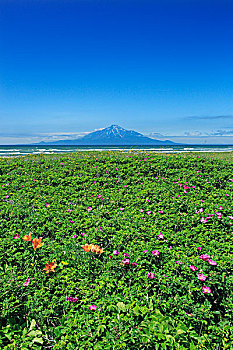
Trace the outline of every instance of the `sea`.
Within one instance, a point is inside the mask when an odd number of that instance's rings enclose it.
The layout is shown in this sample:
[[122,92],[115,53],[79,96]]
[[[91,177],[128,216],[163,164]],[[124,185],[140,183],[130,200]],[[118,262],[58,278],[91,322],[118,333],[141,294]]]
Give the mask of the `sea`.
[[164,153],[205,152],[233,152],[233,145],[186,145],[152,146],[43,146],[38,146],[14,145],[8,146],[4,145],[0,147],[0,157],[17,157],[29,155],[44,154],[56,154],[78,152],[103,151],[115,151],[119,150],[127,152],[132,151],[139,151],[139,150],[147,152]]

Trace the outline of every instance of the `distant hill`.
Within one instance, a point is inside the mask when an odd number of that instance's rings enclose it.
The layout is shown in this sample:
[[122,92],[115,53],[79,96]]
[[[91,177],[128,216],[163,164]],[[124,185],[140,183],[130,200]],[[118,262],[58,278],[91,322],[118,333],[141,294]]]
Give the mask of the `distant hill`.
[[127,130],[119,126],[115,125],[111,125],[111,126],[88,134],[84,136],[74,140],[63,140],[51,142],[41,142],[36,145],[70,145],[79,146],[106,145],[116,146],[133,145],[138,145],[142,146],[147,145],[171,145],[178,144],[169,140],[163,141],[153,139],[145,136],[140,133],[131,130]]

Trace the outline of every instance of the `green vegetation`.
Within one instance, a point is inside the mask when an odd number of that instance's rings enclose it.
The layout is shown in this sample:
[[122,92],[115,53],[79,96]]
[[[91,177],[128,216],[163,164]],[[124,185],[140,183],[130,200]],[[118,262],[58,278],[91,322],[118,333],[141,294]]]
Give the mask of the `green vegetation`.
[[159,349],[233,349],[232,311],[233,307],[233,246],[232,235],[233,213],[232,206],[233,160],[195,154],[177,155],[161,155],[150,153],[96,152],[79,154],[32,156],[0,159],[0,226],[1,230],[0,251],[0,280],[1,286],[0,349],[96,349]]

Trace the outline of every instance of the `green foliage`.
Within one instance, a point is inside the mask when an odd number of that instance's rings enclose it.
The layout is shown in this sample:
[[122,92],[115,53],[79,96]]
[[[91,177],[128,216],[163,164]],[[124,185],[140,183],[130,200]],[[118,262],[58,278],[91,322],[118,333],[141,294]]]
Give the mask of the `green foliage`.
[[[233,209],[232,203],[233,167],[232,161],[197,155],[162,155],[151,153],[92,152],[63,155],[43,155],[0,159],[0,227],[1,231],[0,250],[0,306],[0,345],[2,349],[109,349],[154,349],[158,350],[233,349],[233,326],[232,322],[233,296],[233,243],[232,239]],[[105,250],[99,254],[89,248],[85,251],[82,247],[86,244],[97,245]],[[30,231],[33,239],[41,237],[42,245],[34,248],[29,236]],[[209,258],[199,258],[203,254],[207,254]]]

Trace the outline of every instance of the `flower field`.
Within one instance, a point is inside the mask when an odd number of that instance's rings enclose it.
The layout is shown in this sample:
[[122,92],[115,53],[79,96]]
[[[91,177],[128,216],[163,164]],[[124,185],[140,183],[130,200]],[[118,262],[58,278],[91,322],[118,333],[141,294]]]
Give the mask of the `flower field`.
[[1,307],[0,348],[28,350],[33,349],[134,349],[181,349],[233,349],[233,206],[232,202],[233,174],[233,159],[219,159],[213,156],[204,157],[200,154],[172,155],[148,153],[97,152],[65,154],[67,155],[42,155],[0,159],[0,227],[1,231],[0,250],[0,303]]

